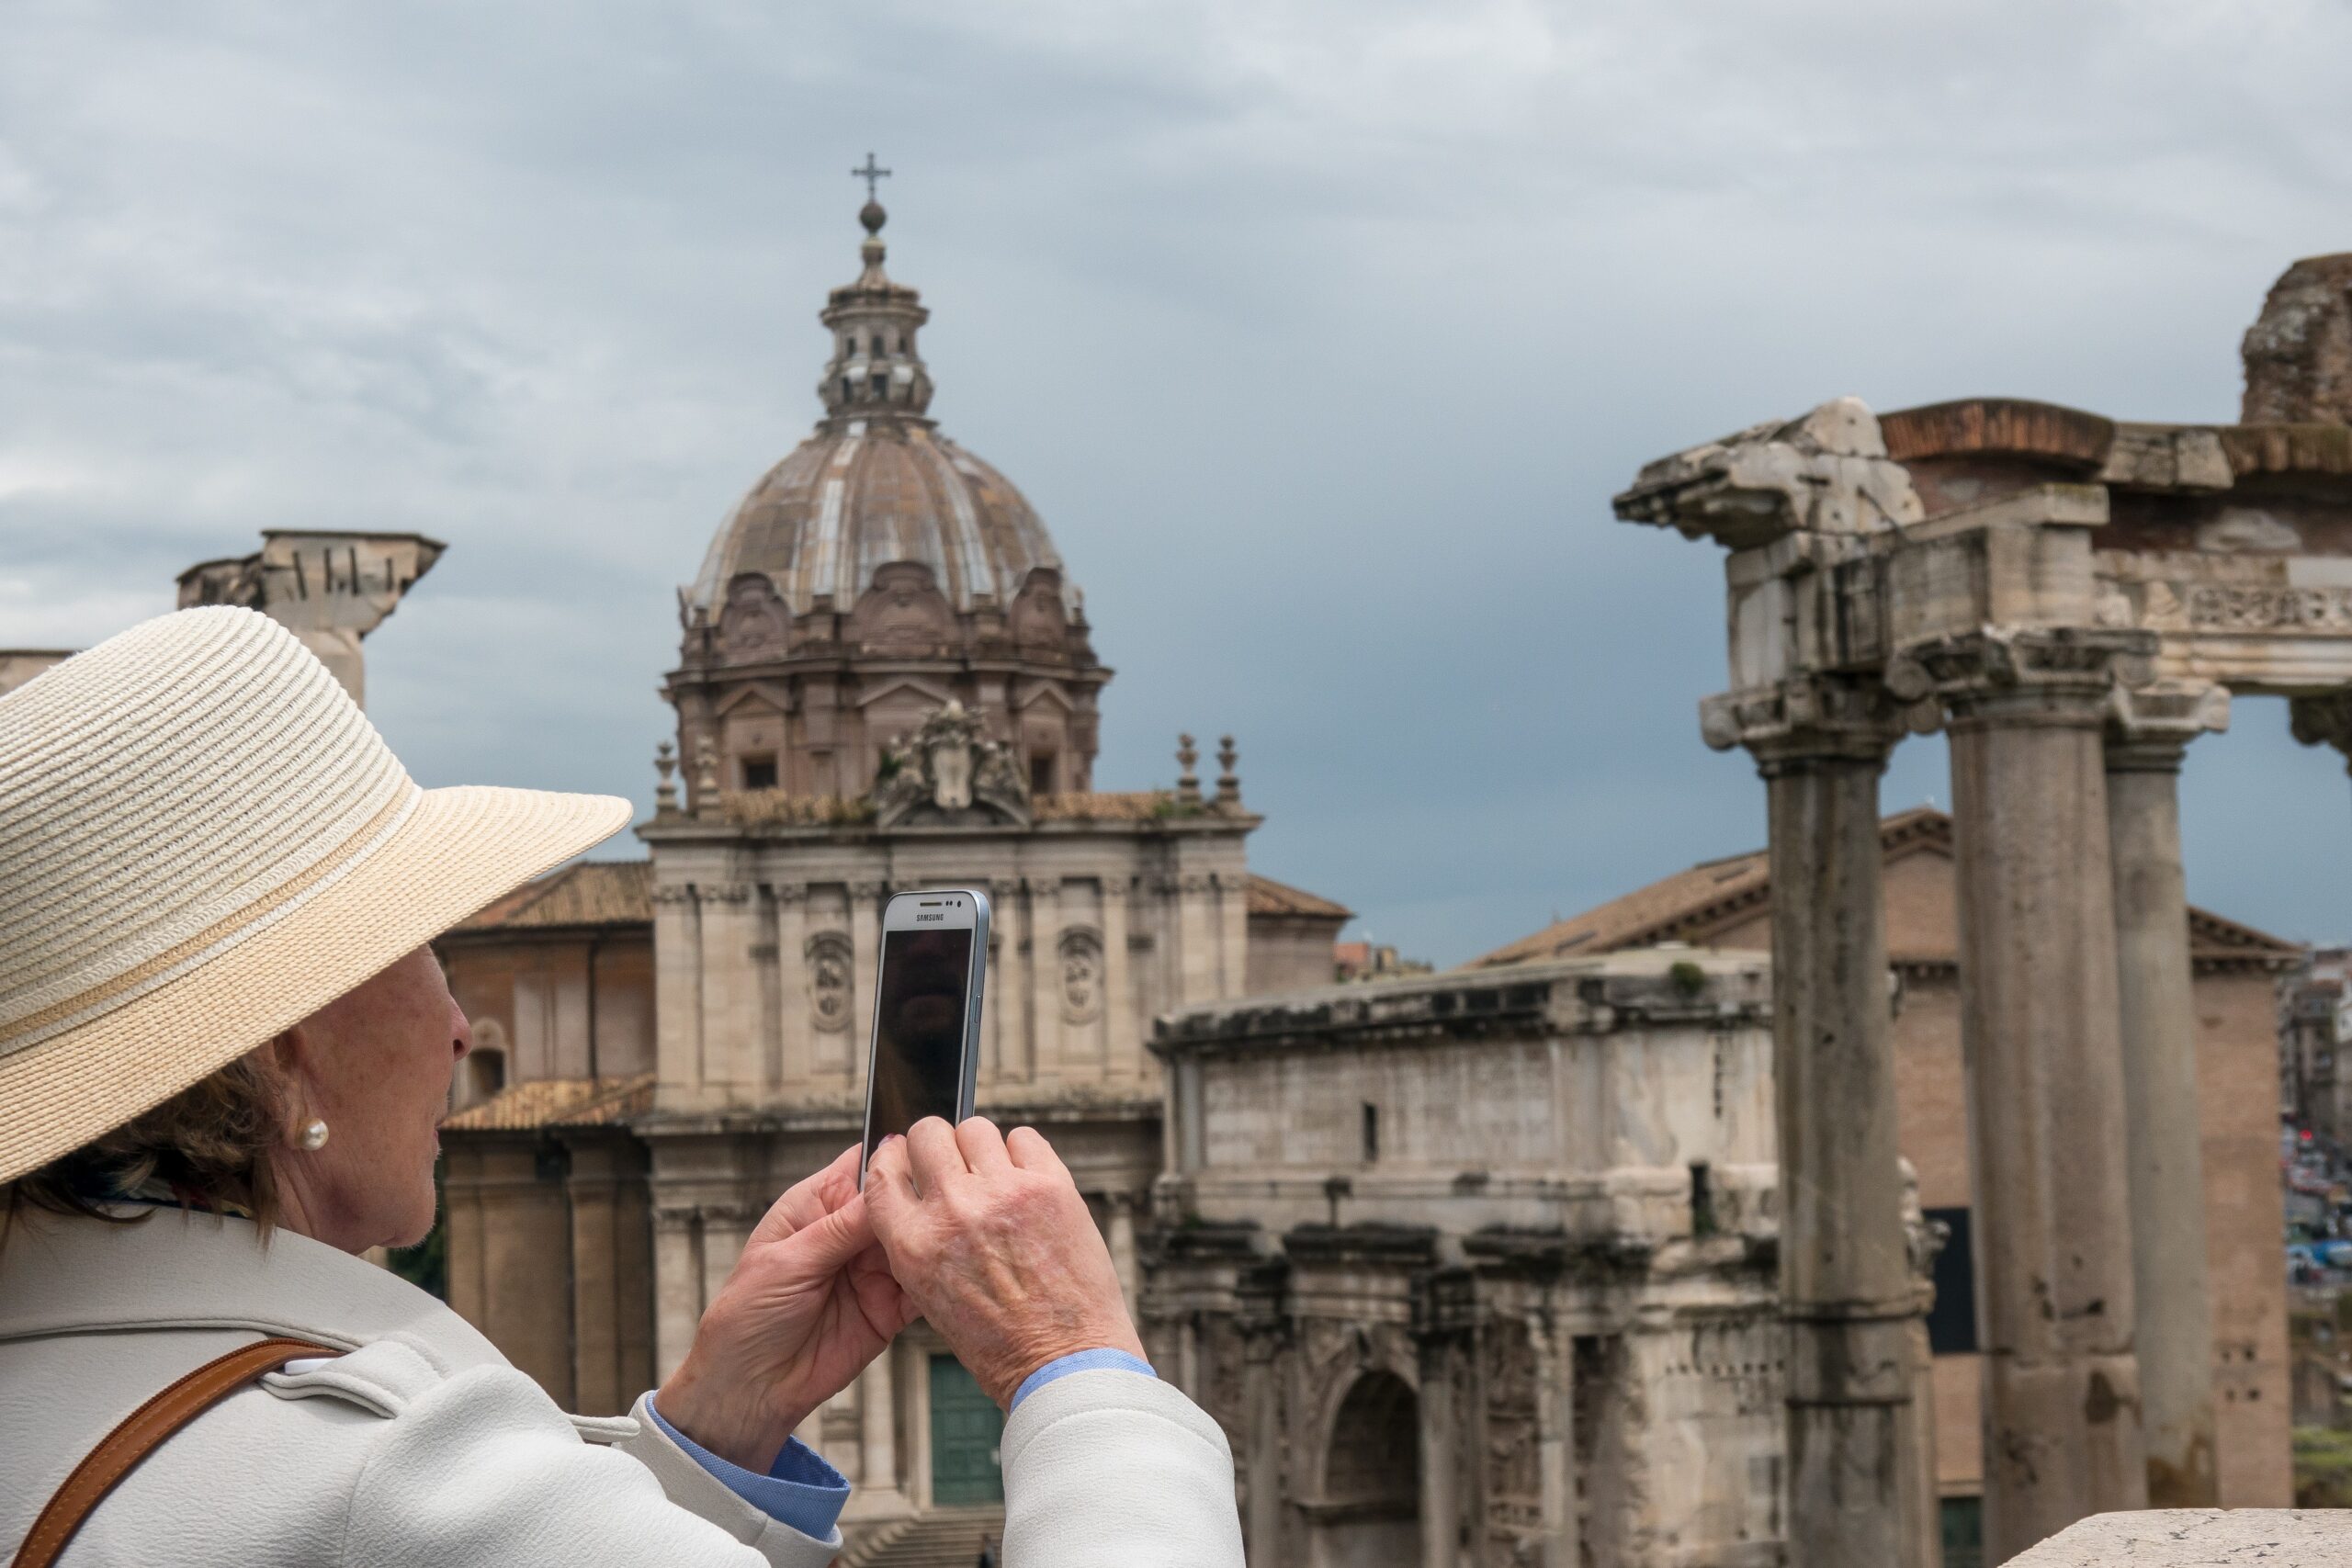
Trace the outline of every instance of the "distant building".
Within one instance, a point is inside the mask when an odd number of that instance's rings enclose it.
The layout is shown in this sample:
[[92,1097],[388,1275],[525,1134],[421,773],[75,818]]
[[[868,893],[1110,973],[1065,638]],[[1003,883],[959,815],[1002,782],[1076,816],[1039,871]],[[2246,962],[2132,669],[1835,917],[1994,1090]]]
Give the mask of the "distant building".
[[1369,981],[1405,977],[1433,973],[1433,965],[1424,961],[1402,958],[1395,946],[1365,941],[1339,942],[1334,949],[1335,978],[1342,982]]
[[2280,977],[2278,992],[2279,1083],[2281,1112],[2293,1122],[2341,1147],[2352,1133],[2352,1111],[2344,1102],[2352,1090],[2352,1073],[2339,1077],[2336,1060],[2352,1035],[2352,948],[2328,947],[2311,950],[2301,962]]

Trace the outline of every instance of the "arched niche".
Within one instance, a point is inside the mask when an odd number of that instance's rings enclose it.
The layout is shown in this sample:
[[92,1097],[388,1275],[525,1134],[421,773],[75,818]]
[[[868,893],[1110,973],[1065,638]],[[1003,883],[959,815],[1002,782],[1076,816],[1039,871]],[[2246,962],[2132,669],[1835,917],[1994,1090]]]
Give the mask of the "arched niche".
[[1420,1416],[1417,1393],[1402,1378],[1385,1370],[1364,1371],[1346,1392],[1334,1416],[1324,1454],[1319,1503],[1315,1508],[1311,1561],[1315,1568],[1417,1568],[1422,1562],[1420,1531]]

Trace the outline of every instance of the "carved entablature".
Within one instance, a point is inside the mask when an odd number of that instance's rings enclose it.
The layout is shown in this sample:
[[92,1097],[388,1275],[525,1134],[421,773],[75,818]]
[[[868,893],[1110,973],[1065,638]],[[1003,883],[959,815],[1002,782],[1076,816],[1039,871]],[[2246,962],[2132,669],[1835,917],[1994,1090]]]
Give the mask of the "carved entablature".
[[1025,826],[1029,818],[1028,791],[1009,749],[988,734],[982,719],[954,700],[933,712],[912,736],[899,738],[886,750],[880,773],[871,795],[876,825],[887,828],[903,823],[983,825],[1006,822]]

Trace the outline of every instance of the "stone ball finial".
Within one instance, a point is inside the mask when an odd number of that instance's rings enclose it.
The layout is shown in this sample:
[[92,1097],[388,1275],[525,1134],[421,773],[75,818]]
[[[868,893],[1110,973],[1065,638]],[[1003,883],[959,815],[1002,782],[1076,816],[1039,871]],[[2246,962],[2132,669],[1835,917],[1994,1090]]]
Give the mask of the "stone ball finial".
[[877,200],[869,199],[859,211],[859,221],[869,234],[878,235],[887,221],[887,210]]
[[2306,258],[2292,265],[2271,288],[2258,318],[2241,343],[2245,385],[2240,419],[2245,423],[2320,423],[2352,425],[2352,253]]

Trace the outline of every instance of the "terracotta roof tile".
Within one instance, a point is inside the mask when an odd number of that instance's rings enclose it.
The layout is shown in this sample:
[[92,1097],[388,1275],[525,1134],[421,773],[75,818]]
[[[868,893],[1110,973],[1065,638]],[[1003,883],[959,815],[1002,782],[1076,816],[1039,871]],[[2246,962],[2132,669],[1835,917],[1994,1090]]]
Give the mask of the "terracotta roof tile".
[[449,1117],[443,1123],[444,1132],[526,1131],[547,1128],[611,1124],[652,1110],[655,1077],[650,1073],[624,1077],[534,1080],[513,1086],[485,1101]]
[[1344,920],[1353,919],[1355,912],[1343,905],[1252,872],[1250,876],[1247,897],[1247,913],[1253,915],[1319,916]]
[[[1770,905],[1770,883],[1767,852],[1758,850],[1695,865],[1471,960],[1461,967],[1476,969],[1616,951],[1678,940],[1703,945],[1710,934]],[[2191,953],[2200,961],[2284,959],[2302,951],[2297,944],[2192,907],[2190,913]],[[1882,842],[1888,854],[1923,844],[1949,853],[1952,819],[1940,810],[1924,807],[1885,817],[1881,825]],[[1953,961],[1955,953],[1891,953],[1895,962],[1929,963]]]
[[578,862],[526,884],[453,929],[461,931],[650,923],[651,917],[650,861]]

